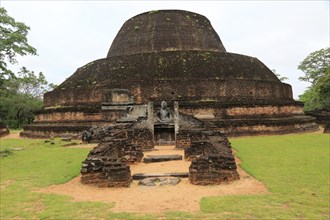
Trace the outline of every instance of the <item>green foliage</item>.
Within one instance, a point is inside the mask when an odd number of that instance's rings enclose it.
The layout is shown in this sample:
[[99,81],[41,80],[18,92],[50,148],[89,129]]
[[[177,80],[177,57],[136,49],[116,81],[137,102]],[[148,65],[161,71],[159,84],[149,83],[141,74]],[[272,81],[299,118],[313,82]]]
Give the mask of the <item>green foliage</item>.
[[306,57],[300,64],[298,67],[298,69],[304,72],[306,76],[300,77],[299,78],[300,80],[309,82],[313,84],[313,85],[316,84],[319,79],[323,77],[326,72],[329,71],[330,63],[330,48],[323,48],[323,49],[313,52]]
[[[206,197],[201,200],[201,211],[194,213],[176,211],[154,214],[114,213],[111,209],[115,204],[111,203],[91,202],[78,202],[67,196],[39,193],[38,188],[66,182],[79,175],[81,164],[90,150],[83,148],[64,148],[61,140],[55,138],[55,145],[50,145],[42,140],[20,139],[1,139],[1,149],[24,148],[24,150],[15,152],[12,156],[1,159],[1,174],[0,182],[1,188],[0,219],[317,219],[329,219],[329,183],[329,134],[300,134],[296,135],[269,136],[236,138],[230,139],[233,147],[242,161],[240,166],[267,186],[271,193],[260,195],[239,195]],[[141,196],[146,193],[141,190]]]
[[13,18],[8,15],[6,10],[2,7],[0,7],[0,40],[1,38],[0,45],[0,87],[6,79],[13,76],[13,72],[7,68],[7,62],[13,64],[17,63],[16,56],[18,55],[23,56],[28,54],[32,55],[36,55],[36,49],[29,45],[27,41],[27,35],[30,28],[23,23],[22,22],[18,22]]
[[302,95],[299,96],[299,100],[304,103],[304,110],[307,111],[311,111],[315,109],[322,109],[323,107],[322,101],[320,97],[316,87],[314,86],[305,91]]
[[24,67],[15,75],[8,67],[8,64],[17,64],[16,56],[18,55],[22,56],[27,55],[36,55],[36,49],[29,45],[27,41],[27,35],[30,28],[23,23],[15,21],[15,19],[9,16],[4,8],[0,6],[0,89],[1,98],[0,103],[0,121],[2,122],[11,128],[18,128],[33,121],[34,117],[33,111],[42,108],[42,94],[46,91],[55,87],[53,84],[48,84],[44,76],[41,72],[37,75],[33,72]]
[[0,120],[11,128],[18,128],[25,124],[31,123],[34,118],[34,111],[42,108],[43,103],[42,100],[42,94],[53,87],[53,85],[47,82],[44,75],[40,72],[37,77],[33,71],[30,71],[23,67],[17,76],[13,77],[8,80],[4,81],[2,87],[0,87],[1,96],[0,105]]
[[330,48],[325,48],[320,50],[313,52],[309,55],[302,61],[298,67],[298,69],[302,70],[305,74],[305,76],[299,78],[300,80],[310,82],[311,86],[307,89],[303,95],[299,96],[300,100],[305,104],[304,110],[309,111],[316,109],[330,108]]
[[324,76],[319,79],[315,86],[316,86],[317,89],[321,100],[322,100],[323,104],[326,108],[330,108],[330,66],[328,66],[327,70]]

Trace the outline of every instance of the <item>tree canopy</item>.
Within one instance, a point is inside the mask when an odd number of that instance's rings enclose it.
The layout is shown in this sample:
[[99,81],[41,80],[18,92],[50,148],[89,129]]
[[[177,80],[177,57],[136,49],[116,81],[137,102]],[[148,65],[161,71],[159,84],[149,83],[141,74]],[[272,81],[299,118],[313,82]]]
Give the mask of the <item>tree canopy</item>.
[[1,98],[0,101],[0,117],[1,121],[7,125],[12,128],[19,128],[24,124],[28,124],[32,122],[34,118],[34,111],[42,108],[43,105],[42,96],[46,91],[48,91],[54,87],[54,85],[48,83],[44,76],[41,72],[37,75],[32,71],[30,71],[24,67],[22,67],[15,77],[10,78],[10,80],[5,80],[2,87],[0,87]]
[[303,71],[305,75],[303,77],[299,77],[300,80],[310,82],[311,86],[300,96],[300,100],[305,103],[305,110],[310,111],[310,110],[327,108],[330,109],[330,48],[323,48],[308,55],[300,64],[297,68]]
[[34,118],[33,112],[38,109],[42,108],[42,94],[54,87],[54,85],[48,83],[42,72],[36,74],[25,67],[22,67],[18,73],[15,73],[9,69],[8,64],[17,64],[16,56],[18,55],[22,56],[27,55],[36,55],[37,53],[36,49],[28,44],[27,39],[27,35],[30,28],[23,23],[15,21],[15,19],[9,16],[4,8],[0,6],[0,92],[1,96],[0,103],[0,121],[12,128],[17,128],[25,124],[32,122]]
[[7,64],[9,63],[13,64],[17,63],[16,57],[19,55],[23,56],[26,55],[37,55],[36,49],[28,44],[27,39],[27,35],[30,28],[23,23],[22,22],[18,22],[13,18],[8,15],[6,10],[2,7],[0,7],[0,86],[8,76],[13,76],[13,72],[9,69]]

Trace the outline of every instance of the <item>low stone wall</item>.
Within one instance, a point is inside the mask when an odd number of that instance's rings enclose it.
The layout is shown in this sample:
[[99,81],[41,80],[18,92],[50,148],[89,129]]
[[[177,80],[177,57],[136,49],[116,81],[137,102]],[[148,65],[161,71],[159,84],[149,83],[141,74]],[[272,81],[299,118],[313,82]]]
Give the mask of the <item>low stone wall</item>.
[[83,141],[91,143],[110,142],[114,139],[129,139],[133,145],[140,146],[144,150],[149,150],[154,148],[154,143],[153,134],[151,130],[147,128],[131,128],[132,124],[128,123],[120,124],[115,123],[110,126],[100,127],[92,127],[84,131],[83,137]]
[[190,147],[186,147],[184,150],[184,158],[188,160],[192,160],[199,156],[203,155],[216,154],[217,152],[212,144],[207,141],[192,141]]
[[110,122],[114,122],[119,118],[124,116],[125,115],[125,111],[121,110],[100,110],[82,109],[66,108],[62,108],[60,109],[49,110],[39,111],[41,112],[36,115],[34,122],[36,123],[40,122],[47,123],[45,122],[52,123],[59,123],[76,122],[74,123],[81,122],[103,122],[105,121]]
[[99,187],[129,187],[132,180],[131,176],[130,167],[124,163],[118,160],[114,159],[113,160],[102,163],[102,168],[98,171],[94,171],[93,168],[99,168],[91,165],[96,163],[93,161],[84,161],[83,166],[87,166],[86,167],[86,172],[83,171],[85,168],[82,168],[81,175],[82,173],[81,182],[84,184],[91,184],[96,185]]
[[208,185],[219,184],[239,179],[239,176],[236,170],[236,166],[234,158],[226,156],[216,155],[215,153],[210,155],[203,155],[193,160],[189,168],[189,180],[191,184],[198,185]]
[[220,132],[197,130],[185,130],[179,132],[179,137],[184,139],[177,140],[181,145],[185,144],[184,153],[185,159],[192,160],[189,170],[189,180],[191,184],[200,185],[207,185],[218,184],[239,179],[239,176],[237,172],[237,168],[233,154],[231,150],[230,142],[224,133]]
[[183,149],[190,147],[191,147],[191,143],[194,139],[196,141],[201,140],[203,139],[201,131],[206,129],[197,129],[185,130],[181,129],[177,135],[176,138],[176,148]]
[[93,125],[79,124],[75,124],[71,123],[73,124],[57,124],[49,125],[51,124],[35,125],[35,124],[23,126],[23,130],[20,134],[21,137],[36,138],[40,138],[61,137],[68,137],[68,136],[72,138],[80,139],[83,131],[91,127]]
[[110,142],[101,143],[91,151],[85,160],[82,165],[81,174],[82,176],[80,181],[84,184],[93,184],[99,187],[129,187],[130,183],[132,180],[129,164],[142,161],[143,155],[141,146],[135,145],[131,143],[131,140],[127,139],[112,139]]
[[315,118],[308,116],[301,115],[301,116],[282,117],[274,118],[237,119],[221,119],[217,118],[213,119],[203,119],[203,122],[207,125],[205,126],[212,130],[216,130],[225,131],[228,136],[260,135],[262,134],[266,135],[277,134],[283,134],[304,132],[308,132],[315,131],[319,130],[319,126],[315,122]]
[[316,110],[308,112],[305,114],[316,118],[316,123],[320,124],[320,125],[324,126],[324,130],[323,133],[330,133],[330,109],[322,109],[320,110]]
[[1,122],[0,123],[0,137],[2,137],[8,135],[10,133],[8,128]]
[[290,100],[226,100],[208,100],[210,101],[180,102],[180,112],[188,115],[192,115],[198,118],[211,118],[232,119],[230,118],[239,119],[244,119],[251,118],[249,119],[260,118],[267,118],[286,117],[304,114],[303,109],[303,105],[301,102]]
[[222,131],[216,130],[211,130],[211,128],[196,128],[192,129],[180,129],[177,135],[176,144],[176,148],[183,149],[187,147],[191,147],[192,146],[192,142],[196,142],[206,140],[204,141],[209,140],[210,135],[211,136],[215,136],[219,138],[218,141],[222,142],[223,141],[227,142],[228,140],[226,133]]
[[132,143],[136,145],[140,145],[143,150],[149,150],[154,148],[154,139],[153,134],[151,130],[147,128],[134,128],[129,133],[128,137],[132,139]]

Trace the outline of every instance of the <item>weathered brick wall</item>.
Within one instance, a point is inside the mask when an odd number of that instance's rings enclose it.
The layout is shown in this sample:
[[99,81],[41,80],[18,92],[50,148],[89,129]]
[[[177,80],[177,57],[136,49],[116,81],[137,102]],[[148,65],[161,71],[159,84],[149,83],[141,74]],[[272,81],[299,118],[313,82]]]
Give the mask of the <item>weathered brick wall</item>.
[[280,82],[274,74],[261,62],[255,58],[236,54],[220,52],[190,51],[168,51],[170,52],[148,53],[126,56],[114,57],[94,61],[78,69],[73,75],[60,85],[53,91],[45,94],[44,100],[45,106],[70,105],[76,105],[102,102],[104,98],[104,94],[112,88],[127,89],[132,93],[137,104],[144,104],[150,101],[157,100],[216,100],[227,99],[233,97],[240,100],[245,99],[288,99],[292,100],[292,95],[291,86]]
[[124,115],[124,112],[117,111],[109,112],[104,111],[102,112],[93,113],[77,112],[57,112],[46,114],[38,114],[35,119],[34,122],[51,122],[53,123],[73,121],[74,122],[88,122],[86,121],[95,122],[115,122],[116,120]]
[[231,181],[239,179],[239,176],[236,170],[235,160],[229,157],[225,157],[213,154],[209,155],[203,155],[193,160],[191,165],[189,168],[189,180],[191,184],[198,185],[209,185],[225,183]]
[[284,134],[291,133],[306,132],[315,131],[319,129],[318,125],[315,122],[315,118],[307,116],[302,115],[300,116],[287,117],[269,118],[257,118],[252,119],[248,118],[244,119],[244,118],[238,120],[236,119],[203,119],[206,127],[211,128],[211,130],[216,130],[225,131],[228,136],[256,135],[265,134]]
[[[50,92],[44,93],[44,107],[70,106],[74,106],[79,105],[81,106],[88,105],[95,103],[99,104],[103,99],[104,91],[99,89],[96,84],[93,86],[93,82],[89,79],[77,79],[76,81],[67,83],[63,86]],[[70,81],[70,76],[67,81]]]
[[300,102],[287,100],[287,101],[264,100],[236,101],[227,101],[221,102],[213,101],[185,102],[180,102],[180,112],[188,115],[192,115],[196,117],[201,119],[206,118],[210,119],[215,118],[268,118],[285,117],[304,114],[303,109],[303,104]]
[[20,133],[20,136],[24,137],[35,138],[41,138],[58,137],[62,137],[71,136],[69,137],[80,139],[81,137],[81,133],[85,130],[91,127],[93,125],[79,124],[74,124],[70,123],[72,124],[43,124],[39,125],[37,124],[27,125],[23,126],[24,131]]
[[21,134],[21,136],[35,138],[44,138],[55,137],[70,136],[81,139],[81,135],[84,130],[87,130],[91,127],[95,126],[99,127],[108,126],[113,123],[118,119],[126,115],[126,110],[101,110],[101,106],[98,105],[93,107],[89,106],[81,107],[64,107],[52,108],[40,110],[36,112],[36,117],[32,124],[24,126],[24,130]]
[[186,159],[192,160],[191,164],[189,168],[189,177],[190,183],[197,185],[203,185],[218,184],[239,179],[235,159],[231,150],[230,142],[224,133],[220,132],[206,131],[192,131],[190,135],[188,130],[183,132],[186,136],[190,136],[190,146],[184,148],[184,154]]
[[166,51],[184,50],[219,51],[226,51],[219,37],[212,27],[210,21],[202,15],[191,12],[179,10],[159,10],[140,14],[126,21],[119,31],[112,44],[107,56],[109,57],[113,56],[137,54],[144,53]]
[[185,148],[184,151],[184,158],[188,160],[192,160],[199,156],[203,155],[216,154],[217,152],[212,144],[207,141],[192,141],[190,146]]
[[299,106],[263,106],[261,107],[258,106],[254,107],[237,107],[231,108],[226,110],[226,115],[229,117],[237,118],[238,117],[254,117],[257,115],[261,117],[267,117],[282,116],[289,115],[287,116],[296,115],[303,115],[304,113],[303,108]]
[[130,169],[131,168],[124,163],[115,159],[102,163],[102,168],[98,169],[98,167],[91,165],[96,163],[98,161],[92,161],[84,160],[83,167],[81,171],[81,183],[86,184],[92,184],[102,188],[107,187],[129,187],[132,180]]
[[134,128],[136,129],[132,129],[131,136],[129,135],[128,137],[132,139],[132,143],[137,145],[141,146],[142,149],[145,150],[153,149],[155,144],[154,143],[154,139],[153,134],[151,130],[147,128]]
[[[183,149],[189,147],[191,147],[192,141],[196,141],[203,140],[203,136],[201,130],[201,129],[181,129],[180,128],[179,132],[176,137],[176,148]],[[202,129],[202,130],[206,130],[204,129]]]
[[87,184],[95,184],[101,187],[129,187],[131,180],[131,174],[128,164],[136,163],[141,161],[143,157],[143,150],[154,148],[151,130],[145,127],[147,124],[143,118],[132,124],[128,123],[124,124],[113,124],[112,126],[92,128],[87,131],[91,137],[90,141],[102,142],[97,147],[92,150],[83,163],[81,171],[82,177],[80,182]]
[[36,116],[34,122],[43,122],[45,123],[50,122],[52,123],[69,122],[113,122],[122,117],[126,115],[125,109],[101,110],[100,104],[95,106],[75,107],[66,107],[48,108],[36,111]]
[[[230,99],[244,100],[265,99],[292,99],[292,94],[286,92],[288,85],[278,82],[268,82],[245,79],[213,80],[215,79],[202,78],[182,79],[178,80],[178,78],[166,78],[162,79],[144,79],[147,81],[137,82],[114,82],[101,88],[104,90],[108,90],[107,86],[118,87],[123,89],[127,89],[131,91],[137,104],[144,104],[150,101],[173,100],[185,101],[189,100],[193,101],[208,100],[230,101]],[[45,93],[45,106],[70,105],[82,105],[94,103],[98,104],[103,101],[103,96],[98,96],[98,98],[90,97],[87,93],[84,99],[74,97],[83,95],[79,90],[70,92],[58,91],[57,90],[53,97]],[[257,88],[261,86],[262,84],[264,89],[260,92]]]
[[131,175],[130,168],[127,164],[133,163],[141,161],[143,157],[142,148],[138,145],[132,144],[130,139],[112,139],[107,142],[101,143],[91,151],[85,160],[82,165],[81,174],[81,182],[85,184],[93,184],[99,187],[129,187],[130,183],[132,180]]

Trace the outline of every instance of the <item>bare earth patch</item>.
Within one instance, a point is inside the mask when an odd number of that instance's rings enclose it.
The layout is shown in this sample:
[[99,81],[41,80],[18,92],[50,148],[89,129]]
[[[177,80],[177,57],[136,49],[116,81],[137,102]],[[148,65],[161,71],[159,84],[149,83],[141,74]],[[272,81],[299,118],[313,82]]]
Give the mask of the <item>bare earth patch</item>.
[[6,181],[2,181],[0,185],[0,189],[3,190],[7,187],[11,185],[17,181],[13,180],[4,180]]
[[0,138],[3,139],[20,139],[23,138],[19,136],[19,133],[10,133],[7,135]]
[[[179,184],[174,186],[138,186],[138,181],[132,181],[130,188],[99,188],[95,186],[81,184],[79,176],[64,184],[60,185],[55,185],[39,190],[39,192],[67,195],[71,196],[76,201],[98,201],[110,203],[115,202],[114,212],[156,213],[167,211],[181,211],[192,212],[199,211],[199,203],[201,198],[209,196],[241,195],[250,194],[265,194],[269,193],[266,187],[239,167],[237,172],[241,175],[239,180],[226,184],[211,186],[198,186],[190,184],[187,178],[183,178]],[[146,164],[142,163],[130,165],[132,174],[139,173],[152,173],[175,172],[188,172],[190,161],[181,160],[183,161],[174,161]],[[173,154],[179,154],[183,155],[183,150],[177,150],[172,146],[158,146],[155,151],[143,153],[146,155]]]

